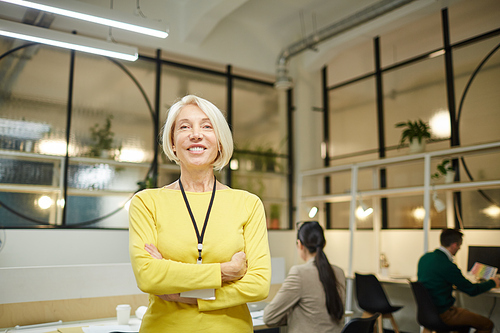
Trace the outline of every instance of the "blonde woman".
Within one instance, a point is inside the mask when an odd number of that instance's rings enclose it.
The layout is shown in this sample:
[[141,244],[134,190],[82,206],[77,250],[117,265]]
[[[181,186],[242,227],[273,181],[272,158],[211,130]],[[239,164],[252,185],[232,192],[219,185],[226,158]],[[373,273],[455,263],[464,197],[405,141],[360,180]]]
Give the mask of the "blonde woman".
[[209,101],[189,94],[173,105],[169,110],[163,131],[163,149],[168,158],[180,165],[181,174],[178,180],[162,188],[144,190],[135,195],[130,206],[130,253],[132,265],[139,289],[149,294],[149,307],[143,318],[140,332],[253,332],[252,320],[246,303],[261,300],[267,297],[270,284],[271,268],[264,209],[261,200],[256,196],[245,191],[232,189],[218,182],[214,175],[214,169],[220,170],[229,162],[233,149],[233,141],[229,127],[221,111]]

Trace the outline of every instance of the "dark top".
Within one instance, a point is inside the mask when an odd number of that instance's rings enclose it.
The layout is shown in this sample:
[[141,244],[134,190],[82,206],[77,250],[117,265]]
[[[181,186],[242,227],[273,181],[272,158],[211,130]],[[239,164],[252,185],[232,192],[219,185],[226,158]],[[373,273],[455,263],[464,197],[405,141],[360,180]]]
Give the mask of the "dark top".
[[462,275],[460,270],[455,263],[453,263],[443,251],[437,249],[433,252],[428,252],[420,258],[418,265],[418,281],[422,283],[428,290],[435,305],[440,313],[442,313],[449,309],[455,302],[455,298],[452,295],[454,285],[459,290],[471,296],[475,296],[496,287],[495,281],[491,280],[481,283],[472,283]]

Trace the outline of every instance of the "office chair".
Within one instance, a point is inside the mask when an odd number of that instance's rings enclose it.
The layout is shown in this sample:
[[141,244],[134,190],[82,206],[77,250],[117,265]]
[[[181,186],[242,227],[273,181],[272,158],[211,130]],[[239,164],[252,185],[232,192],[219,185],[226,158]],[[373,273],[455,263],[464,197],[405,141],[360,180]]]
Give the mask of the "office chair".
[[367,318],[354,318],[349,321],[343,328],[341,332],[342,333],[372,333],[374,329],[374,327],[376,320],[380,317],[380,313],[377,313],[372,316]]
[[382,318],[390,318],[392,326],[395,333],[400,333],[398,326],[392,314],[402,308],[402,306],[392,306],[389,302],[385,293],[378,279],[372,274],[365,275],[356,273],[355,274],[356,294],[359,307],[364,311],[363,316],[370,316],[377,312],[381,314],[377,319],[377,328],[379,333],[383,333],[383,327]]
[[449,326],[442,322],[435,304],[434,304],[428,291],[421,282],[410,282],[417,306],[417,322],[424,327],[423,333],[442,332],[458,331],[461,332],[469,332],[470,326]]

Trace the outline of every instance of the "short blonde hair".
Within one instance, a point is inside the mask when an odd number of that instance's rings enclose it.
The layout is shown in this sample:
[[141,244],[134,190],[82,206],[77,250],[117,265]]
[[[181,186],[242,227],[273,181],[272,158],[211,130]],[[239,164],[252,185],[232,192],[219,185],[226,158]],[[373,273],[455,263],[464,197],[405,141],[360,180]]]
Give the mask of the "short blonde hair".
[[163,151],[170,160],[178,164],[181,162],[173,151],[173,129],[175,125],[176,118],[185,106],[190,105],[196,105],[206,114],[213,126],[219,148],[219,152],[213,164],[214,169],[220,170],[229,163],[233,153],[233,140],[231,131],[225,118],[221,111],[212,103],[204,99],[194,95],[186,95],[169,108],[166,121],[163,127],[162,141]]

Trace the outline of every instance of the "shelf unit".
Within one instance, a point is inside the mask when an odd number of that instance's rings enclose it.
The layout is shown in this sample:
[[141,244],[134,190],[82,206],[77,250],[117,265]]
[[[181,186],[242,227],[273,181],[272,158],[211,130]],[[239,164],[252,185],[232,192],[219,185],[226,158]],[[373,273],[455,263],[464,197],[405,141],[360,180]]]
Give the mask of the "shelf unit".
[[[50,170],[50,176],[35,177],[35,182],[23,181],[23,176],[13,176],[2,179],[2,172],[7,166],[0,166],[0,193],[23,193],[47,195],[60,202],[64,194],[64,171],[66,160],[65,156],[46,155],[37,153],[12,150],[0,149],[0,159],[12,161],[25,161],[36,162],[35,168],[45,164],[46,171]],[[103,165],[116,169],[141,169],[145,170],[143,174],[138,175],[139,171],[135,178],[130,177],[124,180],[131,186],[121,187],[97,187],[96,189],[67,187],[67,194],[71,196],[92,197],[123,196],[125,201],[127,197],[134,195],[136,188],[136,182],[143,179],[145,173],[150,167],[149,163],[122,162],[110,159],[83,157],[70,157],[69,161],[70,165],[81,164],[90,166]],[[287,180],[287,174],[280,172],[245,170],[240,169],[232,174],[243,179],[249,179],[252,183],[256,183],[256,179],[261,181],[263,186],[268,188],[262,193],[261,198],[267,206],[267,210],[271,210],[271,206],[276,204],[281,207],[280,226],[288,220],[288,198],[280,197],[279,193],[284,193]],[[160,163],[159,168],[160,174],[159,179],[164,184],[165,179],[161,179],[161,174],[180,174],[180,168],[177,164]],[[62,225],[62,208],[58,205],[53,205],[50,212],[49,223],[57,225]],[[274,182],[280,184],[275,186]],[[16,178],[13,182],[12,177]],[[276,191],[277,186],[280,190]]]
[[[15,193],[29,193],[52,194],[59,200],[63,198],[64,188],[64,174],[63,172],[66,161],[65,156],[44,155],[35,153],[26,152],[11,150],[0,150],[0,158],[11,160],[17,160],[38,162],[51,164],[52,174],[51,184],[40,185],[32,184],[0,183],[0,192]],[[70,164],[81,164],[96,165],[101,164],[119,168],[137,169],[138,168],[148,170],[151,164],[147,163],[143,163],[123,162],[109,159],[82,157],[70,157]],[[69,195],[102,197],[105,196],[132,196],[135,190],[120,190],[100,189],[94,190],[90,189],[68,188],[66,193]],[[59,205],[55,205],[56,207],[50,219],[50,224],[60,225],[62,222],[62,207]],[[179,172],[179,167],[176,165],[162,165],[159,166],[160,170],[164,170],[172,172]],[[139,179],[134,179],[134,184]]]
[[[462,182],[431,185],[431,160],[438,158],[446,158],[450,159],[479,154],[495,153],[500,151],[500,142],[488,143],[465,147],[460,147],[442,150],[381,159],[343,165],[334,166],[300,172],[297,187],[297,218],[301,218],[302,206],[309,203],[326,202],[350,202],[349,221],[350,236],[349,241],[349,259],[347,276],[353,276],[353,263],[354,233],[356,229],[356,219],[355,212],[361,193],[358,188],[358,175],[360,170],[369,169],[373,170],[373,185],[379,184],[377,171],[381,168],[401,164],[423,161],[424,175],[423,186],[415,186],[395,188],[379,188],[378,185],[374,185],[374,189],[361,192],[364,198],[376,198],[406,195],[423,195],[423,204],[425,212],[423,223],[424,240],[423,253],[427,252],[429,246],[428,242],[430,226],[431,190],[450,192],[454,191],[495,188],[500,188],[500,179],[484,181]],[[332,175],[341,172],[350,172],[350,190],[340,194],[328,194],[308,196],[303,196],[302,191],[307,177]],[[373,228],[378,259],[380,252],[380,242],[381,220],[380,208],[378,204],[379,200],[374,200]],[[352,278],[348,280],[347,295],[351,295],[347,300],[346,307],[352,310]],[[454,225],[454,211],[450,204],[447,204],[447,225]],[[452,195],[447,195],[449,201]]]

